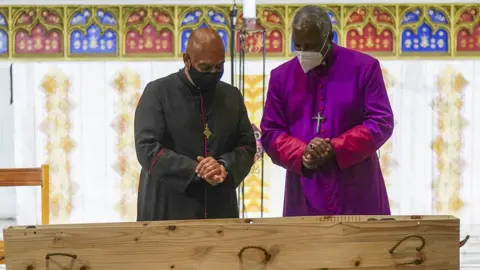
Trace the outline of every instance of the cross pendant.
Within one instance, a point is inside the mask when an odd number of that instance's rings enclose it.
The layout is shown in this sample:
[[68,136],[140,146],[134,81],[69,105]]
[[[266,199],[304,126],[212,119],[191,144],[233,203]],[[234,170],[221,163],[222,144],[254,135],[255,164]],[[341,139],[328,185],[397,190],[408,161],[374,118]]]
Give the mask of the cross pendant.
[[316,128],[316,133],[318,134],[320,132],[321,122],[326,119],[322,116],[321,112],[318,112],[316,116],[311,118],[314,120],[316,120],[317,127]]
[[208,141],[209,137],[213,134],[212,133],[209,128],[207,123],[205,126],[205,128],[203,133],[207,139]]

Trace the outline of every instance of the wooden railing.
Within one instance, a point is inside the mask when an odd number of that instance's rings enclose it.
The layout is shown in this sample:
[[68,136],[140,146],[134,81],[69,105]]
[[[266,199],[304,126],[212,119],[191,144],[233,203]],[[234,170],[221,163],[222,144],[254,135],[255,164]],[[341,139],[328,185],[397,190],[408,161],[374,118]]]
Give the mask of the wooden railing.
[[[39,168],[22,168],[4,169],[0,169],[0,187],[38,186],[41,187],[41,224],[49,224],[49,165],[43,165]],[[0,241],[0,264],[6,263],[5,262],[4,242]],[[4,228],[0,228],[1,231]]]

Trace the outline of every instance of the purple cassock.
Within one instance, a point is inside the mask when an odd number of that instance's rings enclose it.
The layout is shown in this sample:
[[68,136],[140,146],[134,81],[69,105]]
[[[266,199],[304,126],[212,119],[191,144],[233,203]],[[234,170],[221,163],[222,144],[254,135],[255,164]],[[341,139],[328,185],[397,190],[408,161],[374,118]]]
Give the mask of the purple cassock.
[[[390,210],[387,192],[376,152],[387,140],[393,132],[394,120],[379,62],[370,56],[335,45],[333,50],[323,65],[317,67],[305,73],[302,68],[297,57],[272,70],[263,117],[261,123],[263,147],[274,163],[287,169],[284,206],[284,216],[339,215],[390,215]],[[315,170],[309,171],[302,167],[302,156],[308,143],[315,137],[330,138],[335,154],[327,163]]]

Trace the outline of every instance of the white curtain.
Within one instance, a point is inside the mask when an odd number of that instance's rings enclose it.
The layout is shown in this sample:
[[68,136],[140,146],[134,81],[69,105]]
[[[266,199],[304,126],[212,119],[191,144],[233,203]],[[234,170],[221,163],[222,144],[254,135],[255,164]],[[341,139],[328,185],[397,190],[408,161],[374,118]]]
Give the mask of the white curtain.
[[[51,184],[52,222],[58,223],[134,221],[136,206],[136,187],[139,169],[133,146],[133,118],[136,102],[146,83],[176,71],[184,64],[180,61],[170,62],[108,62],[14,63],[15,166],[20,167],[37,166],[48,162],[52,167]],[[480,267],[480,263],[474,254],[480,252],[480,195],[480,161],[480,80],[480,61],[381,61],[396,121],[394,135],[380,150],[381,160],[394,215],[443,214],[455,215],[462,220],[462,236],[468,233],[471,237],[469,244],[462,249],[462,262],[463,266]],[[285,172],[265,158],[263,174],[260,167],[256,166],[247,180],[245,190],[247,217],[260,216],[260,182],[263,175],[264,191],[264,216],[281,216],[283,205],[284,179]],[[258,126],[262,112],[262,64],[258,61],[250,61],[246,63],[245,98],[252,122]],[[35,191],[17,191],[18,208],[25,209],[39,201]],[[271,69],[279,65],[279,61],[268,61],[266,67],[267,79]],[[227,62],[223,81],[230,82],[230,66]],[[37,215],[24,210],[18,220]]]

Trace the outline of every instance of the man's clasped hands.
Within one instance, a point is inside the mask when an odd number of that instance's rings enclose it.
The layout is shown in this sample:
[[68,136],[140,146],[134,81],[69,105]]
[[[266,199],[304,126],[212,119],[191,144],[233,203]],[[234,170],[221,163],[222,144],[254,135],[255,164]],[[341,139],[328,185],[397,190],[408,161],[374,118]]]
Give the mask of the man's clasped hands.
[[201,178],[208,182],[210,185],[215,186],[223,182],[227,178],[227,173],[225,167],[212,157],[200,157],[200,156],[196,158],[198,163],[194,173]]
[[[314,138],[307,146],[304,151],[302,158],[303,166],[308,169],[313,169],[317,168],[325,163],[333,154],[333,149],[330,143],[330,139]],[[227,176],[227,173],[225,167],[212,157],[200,157],[200,156],[196,158],[198,163],[196,167],[195,172],[198,176],[208,182],[210,185],[215,186],[223,182]]]
[[330,139],[318,138],[313,138],[310,142],[305,149],[303,154],[302,159],[303,166],[307,169],[315,169],[321,166],[327,162],[329,158],[333,155],[333,148],[330,142]]

